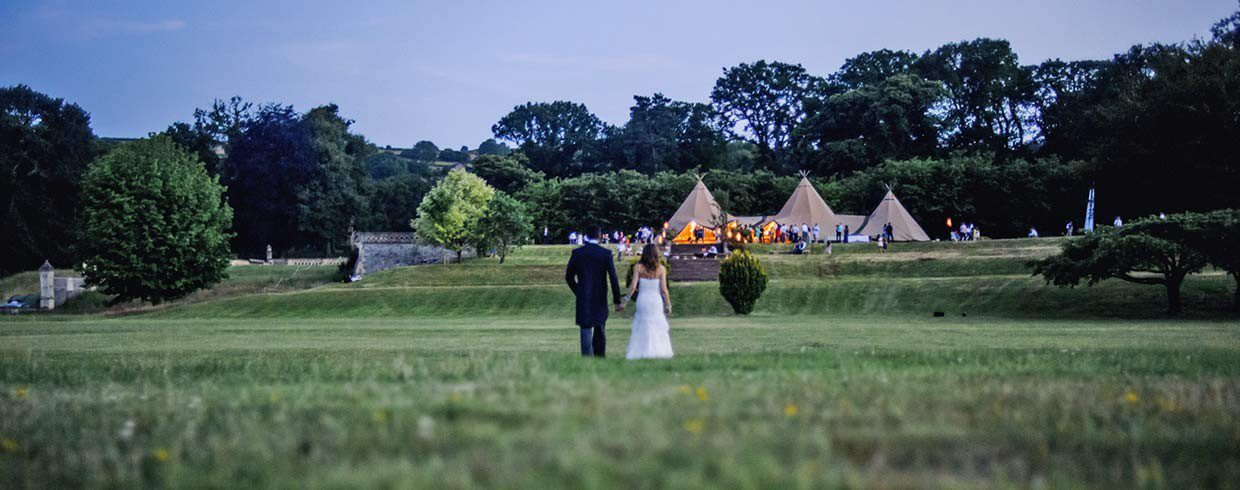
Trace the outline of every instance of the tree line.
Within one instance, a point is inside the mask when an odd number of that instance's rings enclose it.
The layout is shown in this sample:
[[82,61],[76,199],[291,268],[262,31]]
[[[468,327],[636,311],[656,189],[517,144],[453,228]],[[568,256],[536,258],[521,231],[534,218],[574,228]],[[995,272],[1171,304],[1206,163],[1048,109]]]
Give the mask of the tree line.
[[[884,185],[892,185],[929,232],[949,216],[972,220],[993,236],[1023,235],[1029,226],[1055,229],[1082,212],[1085,190],[1097,186],[1099,215],[1143,215],[1237,207],[1240,165],[1233,148],[1240,139],[1240,16],[1239,12],[1215,24],[1210,37],[1182,43],[1138,45],[1107,60],[1061,61],[1022,64],[1006,41],[986,38],[947,44],[922,52],[881,50],[854,55],[832,74],[812,74],[798,64],[760,60],[723,69],[706,102],[675,101],[660,94],[635,96],[628,122],[606,125],[582,104],[565,101],[526,103],[500,118],[477,150],[441,148],[426,140],[398,152],[372,145],[332,103],[301,112],[280,103],[257,104],[237,98],[219,101],[160,133],[200,159],[209,175],[218,178],[233,214],[230,246],[241,257],[262,256],[268,243],[280,254],[340,254],[347,245],[349,230],[409,229],[425,196],[451,163],[468,164],[493,187],[523,202],[539,235],[544,228],[556,236],[583,225],[628,229],[665,220],[692,185],[692,173],[706,172],[708,184],[730,213],[761,214],[777,211],[795,184],[795,170],[811,170],[815,185],[837,212],[865,215],[881,196]],[[6,232],[0,239],[0,272],[30,270],[44,259],[71,265],[81,256],[73,247],[81,238],[81,179],[89,164],[116,147],[116,142],[95,137],[82,107],[20,85],[0,89],[0,195]]]

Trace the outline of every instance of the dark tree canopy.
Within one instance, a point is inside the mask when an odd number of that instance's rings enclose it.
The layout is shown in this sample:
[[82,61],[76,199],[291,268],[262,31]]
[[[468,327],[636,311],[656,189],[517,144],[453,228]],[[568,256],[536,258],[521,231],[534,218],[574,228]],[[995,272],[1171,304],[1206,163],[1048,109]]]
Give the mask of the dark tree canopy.
[[366,212],[368,184],[364,161],[376,151],[364,138],[348,132],[352,121],[343,119],[339,114],[339,109],[334,103],[312,109],[302,118],[310,137],[310,152],[313,163],[311,178],[297,189],[297,205],[299,229],[312,243],[321,244],[327,256],[332,256],[336,249],[346,247],[350,230]]
[[759,147],[763,164],[773,169],[781,169],[781,160],[790,141],[793,130],[805,116],[804,101],[822,80],[812,76],[800,65],[760,60],[753,63],[744,63],[724,70],[723,76],[717,80],[711,94],[712,105],[725,127],[737,138],[751,141]]
[[1033,97],[1034,88],[1030,69],[1021,66],[1008,41],[982,38],[974,40],[948,44],[924,54],[914,63],[915,72],[924,79],[942,82],[948,94],[941,108],[946,125],[943,137],[949,148],[1003,152],[1026,144],[1031,133],[1028,129],[1028,103]]
[[846,60],[840,69],[830,77],[830,81],[840,85],[846,89],[854,89],[869,85],[881,83],[892,77],[911,73],[913,66],[917,59],[917,55],[906,51],[894,51],[886,49],[863,53]]
[[516,107],[491,128],[496,138],[516,143],[530,160],[534,168],[551,176],[570,176],[597,169],[597,161],[589,161],[583,157],[591,152],[603,129],[603,123],[582,104],[564,101],[528,103]]
[[1165,286],[1168,299],[1168,313],[1175,316],[1182,311],[1181,286],[1187,275],[1201,270],[1207,263],[1207,257],[1198,250],[1184,243],[1181,238],[1194,229],[1200,217],[1191,213],[1137,221],[1122,228],[1104,227],[1082,237],[1063,242],[1061,254],[1031,263],[1035,275],[1042,275],[1048,282],[1060,286],[1074,286],[1084,282],[1091,286],[1101,281],[1113,278],[1140,284]]
[[528,159],[520,152],[515,152],[506,156],[484,155],[479,157],[472,162],[473,173],[495,188],[504,192],[515,192],[534,182],[544,178],[543,173],[532,170]]
[[5,231],[0,236],[0,274],[34,269],[45,259],[56,265],[70,266],[78,257],[73,251],[80,209],[80,179],[87,166],[97,155],[97,140],[90,127],[90,116],[77,105],[35,91],[24,85],[0,88],[0,217]]
[[684,171],[698,167],[709,169],[717,165],[724,150],[725,141],[723,133],[714,125],[716,118],[710,106],[705,104],[674,101],[657,92],[652,96],[634,96],[635,103],[630,110],[630,120],[624,126],[609,132],[606,144],[614,167],[630,169],[649,174],[661,171]]
[[418,142],[410,149],[401,152],[400,156],[414,160],[424,162],[433,162],[439,157],[440,149],[432,142],[424,140]]
[[291,106],[269,104],[259,108],[234,143],[222,179],[227,188],[228,201],[235,211],[234,230],[236,234],[233,247],[243,256],[262,256],[269,244],[279,253],[304,244],[306,240],[299,228],[298,191],[316,176],[315,157],[310,144],[311,132]]
[[477,151],[478,155],[487,155],[506,156],[512,151],[506,144],[497,141],[493,138],[489,138],[478,145]]
[[831,96],[825,102],[814,100],[806,104],[815,109],[796,131],[797,149],[803,151],[804,166],[823,175],[841,175],[871,167],[889,158],[900,159],[934,155],[937,151],[940,122],[931,110],[944,93],[939,83],[924,80],[916,75],[900,74]]
[[438,156],[438,160],[447,162],[460,163],[467,162],[469,159],[469,154],[467,150],[468,149],[456,150],[448,148],[441,150]]

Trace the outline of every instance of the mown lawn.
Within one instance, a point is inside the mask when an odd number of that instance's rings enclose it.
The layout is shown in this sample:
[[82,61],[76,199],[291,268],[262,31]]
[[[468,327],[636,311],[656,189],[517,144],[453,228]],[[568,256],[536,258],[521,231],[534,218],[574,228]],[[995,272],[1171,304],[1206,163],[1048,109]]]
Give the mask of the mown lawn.
[[896,487],[1235,487],[1240,481],[1240,328],[1229,320],[1052,320],[864,315],[768,315],[754,318],[697,317],[672,320],[677,359],[629,363],[619,358],[628,335],[625,320],[613,320],[609,332],[610,359],[596,360],[574,356],[576,330],[565,322],[526,317],[355,319],[146,319],[0,322],[0,487],[144,486],[203,487],[573,487],[577,488],[732,487],[763,488],[865,486]]

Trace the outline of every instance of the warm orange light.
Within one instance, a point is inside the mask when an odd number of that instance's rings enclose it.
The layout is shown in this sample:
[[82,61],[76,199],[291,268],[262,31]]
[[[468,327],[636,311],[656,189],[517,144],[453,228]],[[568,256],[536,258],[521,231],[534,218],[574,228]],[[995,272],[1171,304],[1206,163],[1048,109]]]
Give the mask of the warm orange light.
[[950,228],[952,227],[953,223],[952,224],[952,220],[949,216],[946,220],[946,226]]

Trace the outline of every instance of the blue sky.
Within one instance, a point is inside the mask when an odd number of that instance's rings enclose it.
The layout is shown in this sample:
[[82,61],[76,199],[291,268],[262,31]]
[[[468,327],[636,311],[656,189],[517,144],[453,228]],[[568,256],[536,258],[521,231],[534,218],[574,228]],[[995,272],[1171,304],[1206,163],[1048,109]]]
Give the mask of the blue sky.
[[660,92],[679,100],[705,101],[722,68],[762,58],[802,64],[814,74],[829,75],[847,58],[863,51],[885,48],[921,52],[948,42],[986,36],[1009,39],[1024,64],[1051,58],[1072,59],[1105,58],[1138,43],[1182,41],[1207,36],[1210,25],[1238,9],[1236,0],[1051,0],[1014,2],[1005,0],[809,1],[628,1],[624,2],[356,1],[48,1],[0,0],[0,86],[25,83],[40,91],[76,102],[92,114],[94,130],[101,136],[141,136],[190,117],[194,108],[208,106],[212,99],[240,95],[251,101],[288,103],[303,111],[322,103],[337,102],[345,116],[356,120],[355,129],[379,145],[408,146],[424,138],[445,146],[475,146],[490,135],[490,126],[515,105],[529,101],[570,100],[583,103],[608,123],[624,123],[633,95]]

